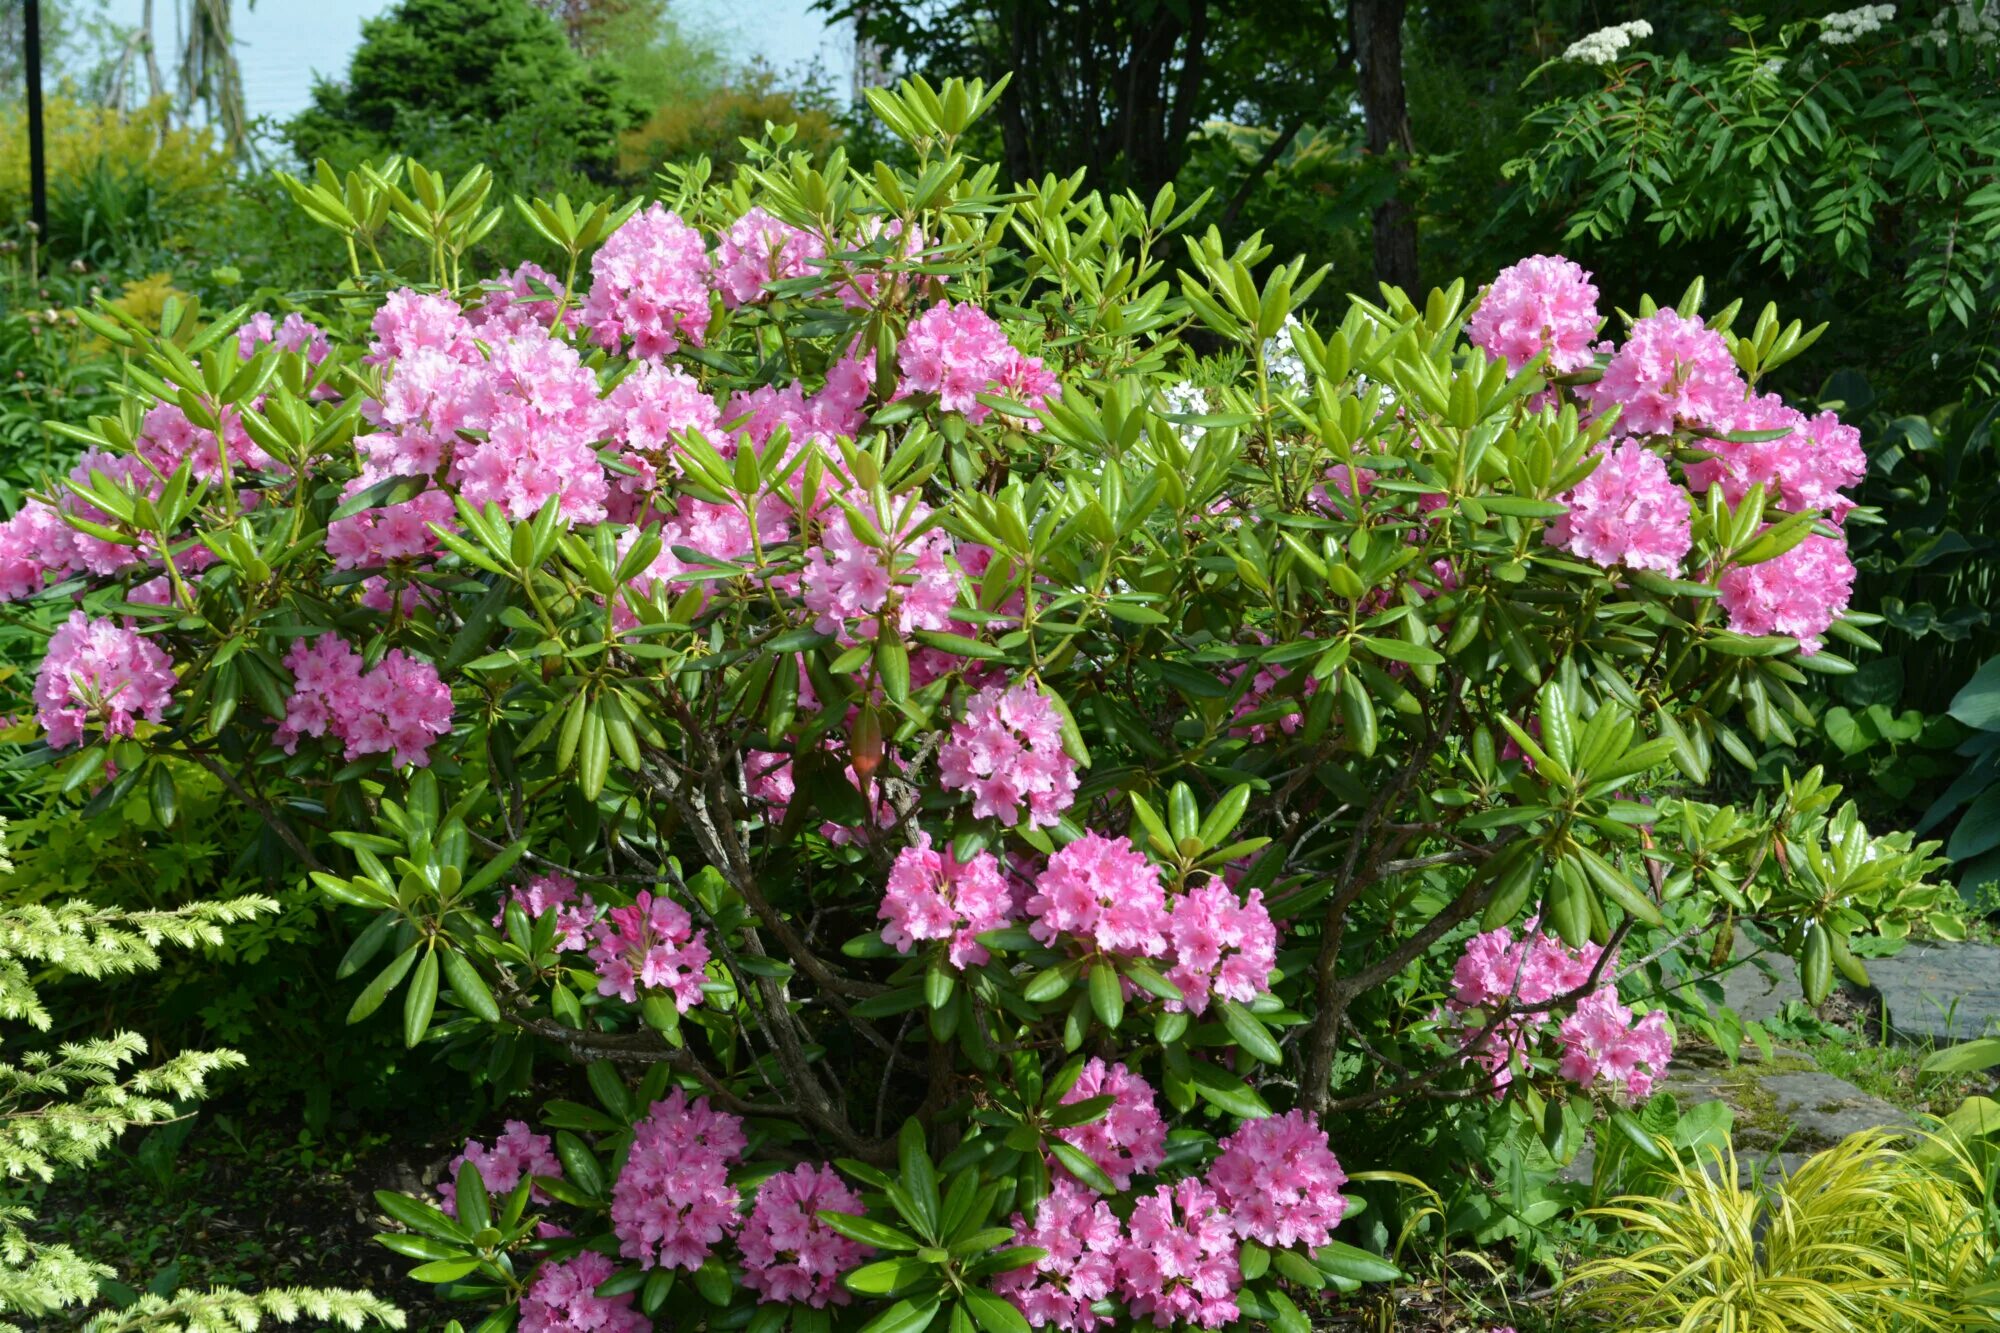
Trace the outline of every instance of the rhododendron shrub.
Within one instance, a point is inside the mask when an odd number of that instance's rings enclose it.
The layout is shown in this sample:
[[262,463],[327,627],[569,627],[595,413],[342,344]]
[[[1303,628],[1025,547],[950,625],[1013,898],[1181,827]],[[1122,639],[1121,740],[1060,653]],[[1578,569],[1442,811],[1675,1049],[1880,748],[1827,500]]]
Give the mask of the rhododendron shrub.
[[[913,83],[871,96],[917,169],[812,162],[767,144],[726,188],[692,172],[643,205],[528,204],[550,250],[444,289],[482,216],[480,177],[453,191],[420,170],[381,206],[436,243],[431,285],[369,273],[305,311],[240,312],[160,333],[92,315],[131,354],[134,403],[92,425],[92,453],[0,527],[0,596],[57,602],[63,620],[35,686],[54,790],[173,800],[170,762],[197,761],[261,816],[354,927],[334,963],[353,1022],[389,1022],[507,1106],[505,1132],[464,1147],[444,1198],[381,1197],[417,1277],[529,1328],[1072,1328],[1302,1326],[1301,1295],[1383,1278],[1410,1170],[1475,1203],[1503,1169],[1471,1144],[1533,1139],[1567,1146],[1648,1089],[1677,1040],[1728,1032],[1683,979],[1736,930],[1793,952],[1809,999],[1859,967],[1848,940],[1944,917],[1925,848],[1865,831],[1814,773],[1734,807],[1705,797],[1718,756],[1747,765],[1816,723],[1794,687],[1869,644],[1844,547],[1858,447],[1850,429],[1767,382],[1809,336],[1796,327],[1600,292],[1582,264],[1551,255],[1413,300],[1392,290],[1318,323],[1296,313],[1320,276],[1213,234],[1182,243],[1174,197],[1105,199],[1058,180],[1010,191],[957,147],[992,90]],[[589,1100],[531,1098],[546,1062],[578,1066]],[[299,190],[329,227],[356,215],[324,185]],[[355,204],[391,178],[354,176]]]

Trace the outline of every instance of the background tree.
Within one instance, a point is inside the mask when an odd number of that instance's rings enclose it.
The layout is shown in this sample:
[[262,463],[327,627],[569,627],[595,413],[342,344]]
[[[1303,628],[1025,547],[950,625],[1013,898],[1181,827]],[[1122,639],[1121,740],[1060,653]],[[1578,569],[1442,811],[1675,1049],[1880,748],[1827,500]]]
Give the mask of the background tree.
[[458,143],[457,152],[478,155],[498,137],[513,151],[497,163],[521,173],[525,156],[548,168],[603,174],[615,163],[618,132],[636,123],[641,112],[621,78],[575,53],[554,19],[527,0],[403,0],[391,12],[365,23],[345,81],[316,83],[311,107],[290,122],[286,131],[294,149],[307,161],[323,156],[341,164],[430,141]]

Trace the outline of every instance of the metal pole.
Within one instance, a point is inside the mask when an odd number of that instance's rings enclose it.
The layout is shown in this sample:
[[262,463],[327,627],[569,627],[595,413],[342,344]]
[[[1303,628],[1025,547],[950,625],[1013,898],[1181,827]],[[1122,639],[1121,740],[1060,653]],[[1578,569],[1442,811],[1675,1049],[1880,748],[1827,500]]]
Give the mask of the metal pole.
[[42,60],[39,0],[25,0],[25,68],[31,185],[31,217],[39,237],[47,238],[47,200],[42,83]]

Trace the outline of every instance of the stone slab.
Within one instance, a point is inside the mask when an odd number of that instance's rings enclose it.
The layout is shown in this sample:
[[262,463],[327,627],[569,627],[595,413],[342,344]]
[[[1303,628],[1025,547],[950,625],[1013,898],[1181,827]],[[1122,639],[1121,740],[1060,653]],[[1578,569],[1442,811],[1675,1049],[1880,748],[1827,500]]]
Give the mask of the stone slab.
[[1911,1123],[1903,1110],[1834,1076],[1814,1071],[1767,1073],[1758,1080],[1760,1090],[1774,1101],[1776,1112],[1791,1124],[1793,1133],[1783,1146],[1817,1149],[1831,1146],[1856,1132],[1879,1128],[1902,1129]]
[[1948,1044],[2000,1032],[2000,944],[1915,942],[1892,957],[1865,960],[1871,983],[1881,996],[1891,1035],[1906,1041]]

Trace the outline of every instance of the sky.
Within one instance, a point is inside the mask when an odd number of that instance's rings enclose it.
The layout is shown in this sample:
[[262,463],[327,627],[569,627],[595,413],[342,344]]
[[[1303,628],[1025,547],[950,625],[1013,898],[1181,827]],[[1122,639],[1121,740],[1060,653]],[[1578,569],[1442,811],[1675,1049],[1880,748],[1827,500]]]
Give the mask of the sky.
[[[340,75],[358,41],[361,22],[392,7],[393,0],[255,0],[236,0],[238,44],[249,114],[284,119],[306,107],[313,75]],[[811,0],[676,0],[669,9],[686,27],[717,33],[737,60],[757,56],[781,71],[819,58],[836,87],[845,87],[851,71],[851,42],[827,27],[823,16],[809,12]],[[155,0],[155,42],[164,68],[178,45],[175,21],[182,0]],[[104,0],[104,13],[115,23],[137,27],[143,13],[143,0]]]

